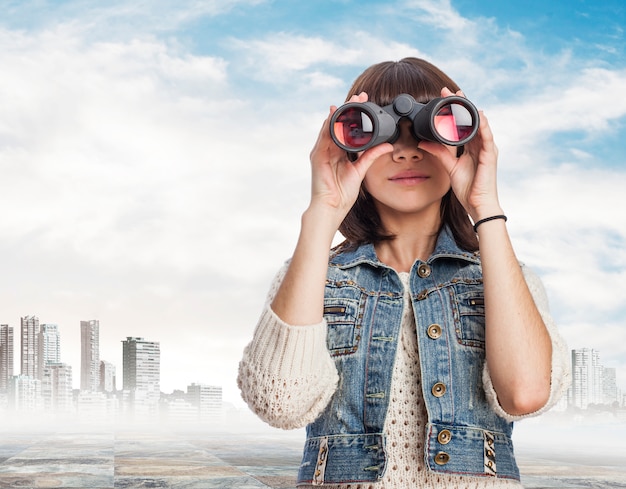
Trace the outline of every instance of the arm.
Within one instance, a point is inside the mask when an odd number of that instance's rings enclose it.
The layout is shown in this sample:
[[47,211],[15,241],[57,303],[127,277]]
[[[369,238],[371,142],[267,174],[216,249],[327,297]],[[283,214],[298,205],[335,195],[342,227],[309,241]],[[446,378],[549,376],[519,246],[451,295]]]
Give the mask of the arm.
[[[300,235],[285,278],[272,303],[272,309],[281,319],[290,324],[299,325],[315,324],[321,321],[323,313],[323,299],[329,252],[334,237],[341,223],[356,200],[365,174],[375,159],[394,148],[387,143],[376,146],[362,153],[356,162],[350,162],[345,152],[335,145],[330,136],[329,125],[330,119],[336,108],[331,106],[330,114],[324,123],[315,146],[311,152],[312,184],[311,200],[309,206],[302,216]],[[352,96],[351,101],[363,102],[367,101],[367,94]]]
[[244,400],[255,414],[272,426],[284,429],[300,428],[315,420],[327,404],[335,391],[338,380],[337,371],[326,347],[326,325],[324,321],[304,327],[287,325],[273,312],[269,305],[285,275],[286,265],[277,275],[272,284],[265,307],[254,333],[252,341],[246,346],[239,368],[237,382]]
[[[486,359],[495,391],[502,408],[511,415],[522,415],[536,411],[545,405],[550,395],[552,347],[549,333],[530,292],[510,241],[504,220],[491,220],[478,226],[479,245],[482,263],[485,295],[486,335]],[[498,153],[488,121],[481,110],[479,133],[466,147],[466,151],[460,158],[456,158],[442,145],[430,142],[420,142],[419,147],[439,156],[450,175],[453,191],[474,222],[491,216],[503,214],[498,198],[496,169]],[[443,89],[442,96],[452,95],[451,90]]]
[[493,386],[489,366],[486,362],[483,374],[483,383],[488,401],[497,414],[511,422],[520,420],[526,417],[540,415],[553,407],[566,391],[570,384],[571,378],[571,373],[569,353],[566,343],[560,334],[549,312],[548,299],[539,277],[526,267],[522,265],[522,269],[528,287],[549,334],[552,348],[550,392],[548,401],[540,409],[524,415],[513,415],[503,410]]
[[[391,145],[380,145],[365,152],[352,164],[345,153],[336,146],[330,136],[329,121],[336,108],[331,107],[330,114],[324,123],[311,154],[312,180],[312,192],[310,204],[302,217],[300,235],[290,262],[277,279],[268,299],[268,304],[240,364],[238,382],[244,399],[255,413],[271,425],[283,428],[301,427],[315,420],[331,398],[338,381],[337,371],[326,347],[326,324],[323,320],[323,304],[329,252],[336,231],[356,199],[366,171],[377,157],[391,149]],[[367,95],[353,96],[352,101],[367,101]]]

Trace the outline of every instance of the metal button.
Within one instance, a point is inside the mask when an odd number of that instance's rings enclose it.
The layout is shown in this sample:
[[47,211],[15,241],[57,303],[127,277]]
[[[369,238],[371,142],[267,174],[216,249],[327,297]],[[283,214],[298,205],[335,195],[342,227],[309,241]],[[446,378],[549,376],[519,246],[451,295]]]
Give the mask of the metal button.
[[422,278],[426,278],[430,276],[432,271],[430,266],[427,264],[420,264],[417,270],[418,275]]
[[443,465],[447,464],[450,460],[450,457],[448,453],[444,452],[440,452],[436,454],[434,459],[436,464],[439,465]]
[[437,339],[441,336],[442,332],[442,327],[438,324],[432,324],[428,327],[427,331],[427,335],[432,339]]
[[446,386],[443,382],[439,382],[435,384],[434,384],[431,390],[432,394],[436,397],[442,397],[446,392]]
[[450,431],[446,429],[445,429],[438,433],[437,439],[439,443],[444,445],[449,443],[451,441],[452,435]]

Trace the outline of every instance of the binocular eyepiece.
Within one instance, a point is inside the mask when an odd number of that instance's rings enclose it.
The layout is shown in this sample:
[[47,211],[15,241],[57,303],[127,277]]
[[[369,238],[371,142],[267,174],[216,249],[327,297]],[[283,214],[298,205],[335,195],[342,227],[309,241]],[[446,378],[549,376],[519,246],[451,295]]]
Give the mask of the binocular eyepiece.
[[363,151],[385,142],[393,143],[399,136],[398,122],[403,118],[410,119],[412,135],[419,141],[424,140],[438,142],[446,145],[461,146],[470,141],[477,133],[479,124],[479,115],[475,106],[468,99],[458,96],[436,98],[424,104],[417,102],[411,95],[401,94],[396,97],[390,105],[381,107],[371,102],[349,102],[338,108],[331,118],[330,129],[332,139],[341,148],[351,153]]

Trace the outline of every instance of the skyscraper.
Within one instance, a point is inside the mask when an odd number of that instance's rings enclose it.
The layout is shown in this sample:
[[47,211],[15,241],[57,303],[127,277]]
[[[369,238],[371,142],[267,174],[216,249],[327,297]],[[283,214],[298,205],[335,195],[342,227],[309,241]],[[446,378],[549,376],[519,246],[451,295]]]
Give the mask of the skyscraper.
[[101,360],[100,365],[100,391],[105,392],[116,392],[116,370],[115,365],[107,361]]
[[80,385],[82,391],[98,391],[100,382],[99,377],[100,368],[99,349],[99,320],[80,321],[81,335],[81,380]]
[[160,396],[160,347],[158,342],[147,341],[138,337],[129,337],[123,342],[123,389],[129,392],[134,409],[156,413]]
[[43,376],[43,372],[46,367],[51,364],[56,364],[60,363],[60,336],[57,324],[41,324],[38,340],[38,367],[37,378],[42,380]]
[[39,319],[35,316],[27,316],[21,318],[21,375],[36,379],[38,374],[38,369],[39,365],[38,358],[38,344],[40,328]]
[[13,332],[13,328],[3,323],[0,327],[0,392],[4,392],[8,391],[9,381],[13,376],[14,366],[14,355]]
[[581,409],[586,409],[589,404],[599,404],[603,403],[602,387],[602,381],[603,367],[600,363],[599,352],[593,349],[584,348],[572,350],[572,404]]

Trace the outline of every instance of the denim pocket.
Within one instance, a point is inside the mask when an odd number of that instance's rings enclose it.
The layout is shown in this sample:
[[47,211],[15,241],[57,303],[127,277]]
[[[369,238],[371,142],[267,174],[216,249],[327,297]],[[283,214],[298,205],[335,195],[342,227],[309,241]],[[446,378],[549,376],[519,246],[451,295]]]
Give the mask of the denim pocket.
[[462,345],[484,349],[485,345],[485,317],[484,294],[482,289],[470,289],[465,288],[454,293],[454,302],[456,306],[457,314],[455,314],[455,329],[458,341]]
[[360,332],[361,328],[359,321],[359,316],[360,302],[354,299],[340,298],[326,298],[324,302],[324,319],[326,320],[328,328],[327,337],[327,346],[332,356],[345,355],[356,352],[361,338]]

